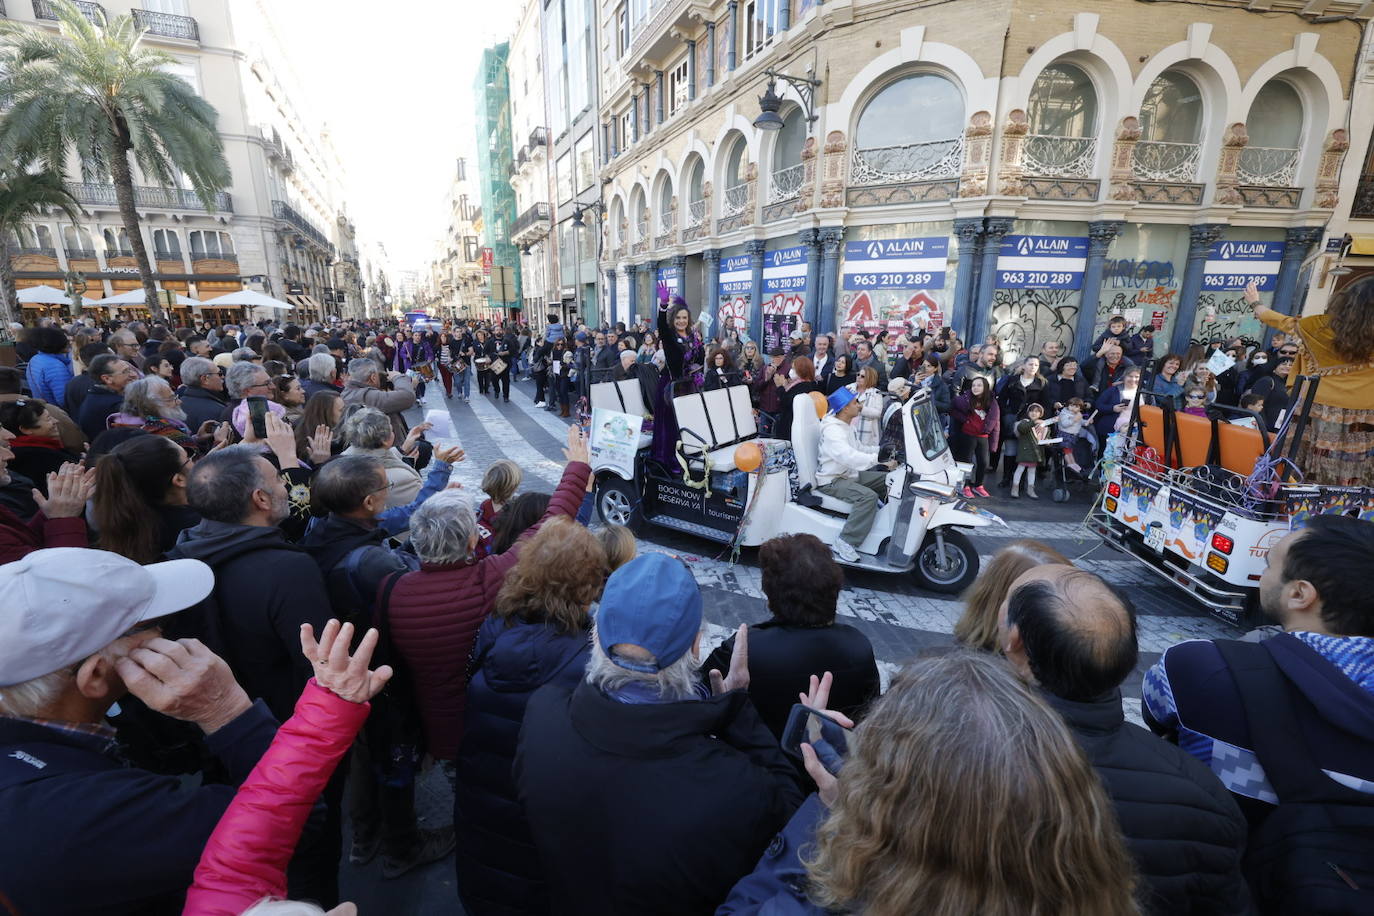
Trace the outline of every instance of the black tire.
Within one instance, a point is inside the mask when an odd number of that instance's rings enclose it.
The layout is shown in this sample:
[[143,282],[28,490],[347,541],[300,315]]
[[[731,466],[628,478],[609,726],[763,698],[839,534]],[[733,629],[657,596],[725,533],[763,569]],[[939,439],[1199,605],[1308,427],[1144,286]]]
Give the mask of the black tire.
[[641,495],[634,485],[614,475],[607,475],[598,480],[594,493],[594,503],[597,518],[604,524],[617,524],[622,525],[637,533],[642,521]]
[[967,534],[945,527],[942,532],[946,569],[938,569],[938,544],[934,532],[928,532],[916,556],[912,573],[918,585],[927,590],[943,594],[957,594],[963,592],[977,577],[979,570],[979,556]]
[[1057,487],[1053,489],[1051,496],[1054,502],[1061,503],[1068,501],[1070,497],[1070,493],[1067,487]]

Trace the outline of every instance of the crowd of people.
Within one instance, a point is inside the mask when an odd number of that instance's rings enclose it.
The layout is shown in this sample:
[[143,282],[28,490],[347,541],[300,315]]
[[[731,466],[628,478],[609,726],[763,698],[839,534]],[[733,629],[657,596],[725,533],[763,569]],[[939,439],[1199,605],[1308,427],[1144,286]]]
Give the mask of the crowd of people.
[[[862,464],[882,463],[882,405],[925,387],[962,450],[1032,496],[1046,438],[1090,437],[1094,411],[1118,415],[1151,341],[1111,322],[1086,366],[1049,345],[1006,371],[995,343],[967,348],[951,333],[816,335],[803,323],[786,347],[767,352],[728,321],[710,341],[681,300],[665,302],[651,328],[463,324],[433,333],[364,322],[321,327],[42,324],[23,333],[25,370],[0,369],[0,814],[0,899],[16,914],[340,912],[338,868],[379,860],[383,881],[454,854],[458,897],[466,913],[1202,913],[1287,912],[1295,893],[1358,909],[1374,879],[1368,801],[1374,794],[1374,616],[1353,580],[1374,557],[1374,527],[1350,518],[1319,517],[1272,548],[1259,599],[1282,632],[1172,647],[1144,676],[1141,728],[1126,721],[1121,688],[1140,662],[1131,600],[1044,545],[1018,542],[997,555],[966,595],[954,647],[909,661],[884,689],[869,639],[835,617],[844,572],[814,535],[777,537],[758,551],[768,614],[707,652],[701,592],[688,566],[666,553],[642,553],[623,527],[587,527],[591,466],[580,424],[569,426],[562,478],[552,494],[528,491],[514,462],[484,467],[480,495],[451,480],[465,454],[413,420],[425,383],[441,382],[445,395],[507,397],[512,373],[530,372],[546,404],[567,412],[599,375],[640,379],[654,407],[655,450],[676,433],[669,406],[676,385],[749,384],[766,431],[786,435],[793,396],[830,395],[821,437]],[[453,826],[428,827],[416,812],[416,777],[435,766],[454,788]],[[832,745],[789,726],[798,699],[847,732],[841,771]],[[1330,361],[1317,329],[1260,314],[1303,335],[1298,360]],[[1312,825],[1314,804],[1342,825],[1333,835]]]

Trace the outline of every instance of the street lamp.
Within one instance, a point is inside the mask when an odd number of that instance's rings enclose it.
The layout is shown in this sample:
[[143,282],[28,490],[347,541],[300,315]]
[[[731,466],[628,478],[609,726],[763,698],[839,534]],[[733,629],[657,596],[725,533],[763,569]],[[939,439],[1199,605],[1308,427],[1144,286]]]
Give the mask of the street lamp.
[[813,78],[792,76],[769,69],[764,71],[769,79],[764,95],[759,98],[760,114],[753,123],[756,128],[771,131],[781,130],[785,121],[778,115],[782,101],[776,90],[777,80],[781,79],[793,89],[801,100],[809,134],[810,126],[819,118],[814,109],[815,90],[821,85],[821,81]]
[[585,205],[575,200],[570,225],[575,233],[574,241],[575,245],[575,309],[580,321],[582,317],[582,292],[581,269],[582,260],[581,249],[581,230],[587,229],[587,225],[583,217],[584,213],[588,211],[599,212],[603,211],[603,204],[598,200]]

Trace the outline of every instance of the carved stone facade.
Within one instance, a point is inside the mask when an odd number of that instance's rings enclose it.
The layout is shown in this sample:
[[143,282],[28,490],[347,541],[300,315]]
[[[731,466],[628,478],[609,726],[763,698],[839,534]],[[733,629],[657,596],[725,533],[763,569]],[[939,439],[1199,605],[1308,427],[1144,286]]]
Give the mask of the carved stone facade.
[[1227,205],[1238,205],[1245,202],[1238,188],[1239,181],[1238,172],[1242,151],[1248,143],[1248,134],[1245,124],[1237,122],[1230,125],[1226,130],[1222,138],[1216,178],[1215,203]]
[[1024,177],[1024,141],[1029,129],[1029,121],[1024,109],[1015,109],[1009,113],[1006,121],[1003,125],[999,162],[999,171],[998,194],[1006,196],[1024,196],[1025,192],[1022,181]]
[[978,111],[970,119],[969,124],[965,131],[965,151],[964,162],[958,186],[958,197],[978,197],[987,195],[992,146],[992,116],[986,111]]
[[1339,183],[1342,164],[1349,147],[1348,133],[1343,128],[1331,131],[1323,147],[1323,153],[1318,166],[1315,189],[1314,206],[1323,209],[1335,209],[1339,199]]
[[1121,121],[1116,132],[1112,153],[1110,171],[1110,199],[1120,201],[1132,201],[1140,198],[1135,186],[1133,168],[1135,148],[1141,137],[1142,132],[1138,119],[1133,116],[1126,116]]
[[828,133],[823,150],[823,167],[821,179],[821,198],[820,205],[823,209],[844,206],[849,160],[848,153],[849,145],[843,132],[836,130]]

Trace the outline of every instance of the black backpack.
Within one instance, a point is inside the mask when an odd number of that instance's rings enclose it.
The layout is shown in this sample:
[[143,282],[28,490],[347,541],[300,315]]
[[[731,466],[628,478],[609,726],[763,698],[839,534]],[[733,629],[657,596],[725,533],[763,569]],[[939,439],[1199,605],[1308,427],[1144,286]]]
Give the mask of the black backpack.
[[[1293,691],[1267,645],[1220,640],[1214,642],[1230,670],[1245,708],[1254,753],[1281,802],[1251,834],[1244,867],[1260,913],[1314,916],[1354,916],[1374,913],[1374,797],[1335,782],[1320,769],[1303,740]],[[1275,638],[1290,641],[1289,647],[1320,658],[1316,652],[1296,638],[1288,635]]]

